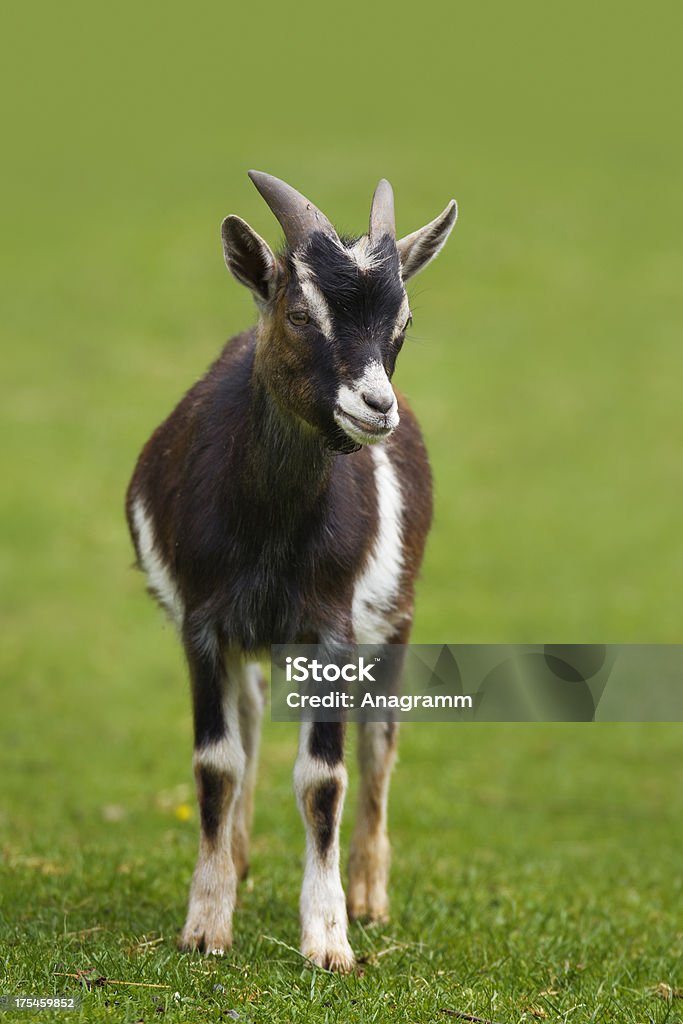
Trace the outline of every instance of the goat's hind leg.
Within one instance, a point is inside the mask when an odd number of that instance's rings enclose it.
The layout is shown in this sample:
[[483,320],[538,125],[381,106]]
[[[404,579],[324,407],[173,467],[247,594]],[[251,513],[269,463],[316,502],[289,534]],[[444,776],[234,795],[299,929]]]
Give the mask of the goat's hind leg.
[[[360,773],[357,813],[351,844],[348,867],[348,912],[351,919],[365,919],[371,922],[382,922],[389,919],[388,885],[390,862],[390,846],[387,828],[387,808],[391,773],[395,762],[398,737],[398,724],[393,721],[365,721],[358,724],[358,758]],[[400,675],[403,665],[402,650],[389,648],[387,669],[381,682],[386,693],[398,693]],[[404,632],[393,641],[401,644],[406,642]]]
[[387,829],[387,808],[390,777],[396,753],[398,727],[397,723],[367,722],[358,725],[358,757],[361,775],[356,821],[350,849],[348,869],[348,913],[352,920],[365,919],[371,922],[384,922],[389,918],[388,884],[390,862],[390,846]]
[[258,757],[262,719],[265,701],[266,684],[260,665],[254,661],[244,666],[241,673],[238,705],[240,734],[246,758],[246,764],[242,788],[238,796],[233,816],[232,849],[234,862],[238,880],[246,878],[249,868],[249,844],[253,813],[253,803],[258,763]]
[[180,948],[220,954],[232,945],[232,922],[236,893],[237,878],[232,849],[233,819],[245,772],[245,757],[239,727],[238,702],[240,675],[243,670],[240,657],[230,653],[224,657],[217,644],[196,644],[186,636],[185,645],[192,682],[195,738],[193,761],[200,815],[200,841],[198,858],[191,885],[187,918],[179,943]]

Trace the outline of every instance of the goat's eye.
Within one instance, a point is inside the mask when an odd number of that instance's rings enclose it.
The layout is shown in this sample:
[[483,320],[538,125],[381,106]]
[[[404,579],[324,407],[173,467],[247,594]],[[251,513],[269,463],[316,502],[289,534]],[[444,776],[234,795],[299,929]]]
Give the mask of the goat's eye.
[[304,326],[310,322],[310,316],[303,310],[293,310],[288,313],[289,322],[298,327]]

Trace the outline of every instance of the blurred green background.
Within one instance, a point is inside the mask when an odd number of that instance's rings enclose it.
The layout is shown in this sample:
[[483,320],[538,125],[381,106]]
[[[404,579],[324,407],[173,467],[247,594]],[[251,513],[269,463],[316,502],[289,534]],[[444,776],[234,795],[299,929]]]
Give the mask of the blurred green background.
[[[136,926],[115,865],[139,856],[140,894],[154,871],[171,876],[163,925],[169,962],[192,862],[196,821],[171,820],[172,845],[159,847],[153,797],[189,780],[190,724],[181,653],[135,573],[123,516],[123,494],[141,444],[231,335],[254,320],[251,300],[224,269],[219,242],[220,219],[235,211],[274,243],[278,226],[245,175],[250,166],[277,174],[303,190],[345,231],[363,231],[377,178],[387,176],[395,187],[399,232],[412,231],[457,197],[461,217],[445,252],[410,288],[416,320],[396,375],[423,423],[436,478],[436,518],[419,594],[415,639],[424,642],[677,642],[680,638],[683,569],[682,256],[680,5],[664,0],[645,7],[612,3],[523,3],[324,5],[28,4],[5,10],[2,44],[2,454],[0,827],[5,837],[8,990],[29,962],[27,934],[41,971],[66,956],[61,923],[110,866],[121,919],[101,948]],[[568,806],[554,803],[544,778],[560,781],[577,833],[590,845],[606,819],[627,876],[667,837],[680,846],[681,764],[677,727],[564,727],[562,762],[555,761],[556,728],[501,726],[466,732],[405,730],[401,771],[418,792],[432,786],[418,839],[409,792],[399,785],[395,806],[398,894],[404,893],[412,857],[437,855],[457,873],[468,859],[470,818],[495,829],[504,813],[521,862],[551,845]],[[292,854],[281,876],[294,945],[300,833],[287,782],[295,739],[287,726],[268,727],[260,794],[283,793],[282,804],[258,812],[256,875],[268,879],[284,847]],[[628,822],[617,823],[608,789],[581,818],[591,757],[619,776]],[[473,962],[452,928],[432,942]],[[569,877],[577,865],[564,847],[551,864]],[[528,823],[523,808],[547,797],[546,813]],[[606,866],[593,857],[594,880],[610,885]],[[662,931],[661,949],[681,951],[679,938]],[[154,903],[152,899],[143,928],[160,930]],[[662,866],[660,900],[669,901],[666,862]],[[508,1005],[526,1012],[511,980]],[[494,846],[505,879],[506,840]],[[456,776],[461,812],[453,813],[451,782]],[[123,808],[116,826],[101,808]],[[474,994],[466,1005],[494,1012]],[[446,907],[447,883],[433,897]],[[644,844],[628,852],[634,830]]]

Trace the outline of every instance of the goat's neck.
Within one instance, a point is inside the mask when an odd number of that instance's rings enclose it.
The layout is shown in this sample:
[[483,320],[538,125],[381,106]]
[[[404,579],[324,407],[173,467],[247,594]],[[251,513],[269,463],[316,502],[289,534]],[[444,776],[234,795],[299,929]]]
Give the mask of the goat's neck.
[[284,514],[293,514],[314,504],[320,497],[328,483],[332,462],[332,456],[323,437],[318,432],[282,407],[270,389],[257,364],[253,372],[251,384],[250,423],[252,482],[260,498],[280,504]]

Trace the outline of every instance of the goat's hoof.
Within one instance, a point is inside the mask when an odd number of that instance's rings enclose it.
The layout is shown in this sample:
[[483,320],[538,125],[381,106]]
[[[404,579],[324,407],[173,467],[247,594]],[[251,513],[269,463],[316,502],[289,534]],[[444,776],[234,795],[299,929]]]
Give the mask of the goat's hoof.
[[386,923],[389,919],[389,904],[387,892],[389,861],[389,843],[385,838],[376,842],[375,848],[357,850],[352,847],[349,863],[349,883],[347,889],[347,911],[350,920],[361,920],[371,923]]
[[386,924],[390,919],[388,904],[386,897],[377,901],[369,903],[364,895],[356,899],[348,898],[348,912],[349,920],[354,921],[361,921],[370,924]]
[[232,935],[225,929],[209,929],[203,926],[193,926],[186,924],[178,941],[178,948],[180,952],[198,952],[215,956],[223,956],[226,950],[230,949],[232,945]]
[[302,949],[304,956],[316,966],[335,973],[350,973],[355,967],[355,958],[349,943],[334,948],[320,949]]
[[389,922],[389,904],[385,884],[369,883],[364,875],[356,876],[349,886],[347,901],[347,911],[350,920],[354,921],[361,920],[369,923],[382,924]]

